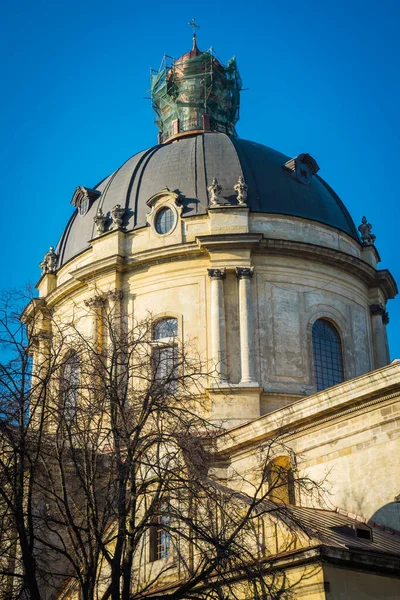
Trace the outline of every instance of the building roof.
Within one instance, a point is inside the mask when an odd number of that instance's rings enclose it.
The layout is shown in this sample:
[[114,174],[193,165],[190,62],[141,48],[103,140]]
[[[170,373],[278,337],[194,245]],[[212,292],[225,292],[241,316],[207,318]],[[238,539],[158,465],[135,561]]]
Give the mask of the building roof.
[[[321,508],[284,504],[267,499],[263,499],[258,505],[256,510],[261,515],[266,515],[287,525],[290,530],[304,533],[308,539],[308,544],[312,546],[319,543],[326,546],[350,550],[355,550],[393,555],[400,559],[400,532],[396,530],[365,519],[356,518],[339,509],[333,510]],[[243,492],[237,491],[225,485],[215,482],[211,483],[218,489],[233,503],[253,505],[254,499]],[[364,531],[371,534],[368,536],[362,535]]]
[[106,215],[117,203],[125,208],[124,225],[127,231],[146,226],[146,214],[150,211],[146,201],[165,187],[181,194],[183,206],[182,218],[188,218],[206,213],[209,201],[207,188],[215,177],[222,188],[222,196],[233,205],[237,203],[234,187],[241,174],[248,186],[247,204],[252,211],[270,214],[277,214],[301,217],[329,225],[344,232],[358,241],[357,230],[345,206],[337,195],[321,177],[314,175],[310,183],[305,185],[283,167],[290,157],[261,144],[215,132],[202,132],[150,148],[131,157],[116,171],[101,182],[95,189],[101,192],[100,196],[92,201],[88,213],[81,217],[76,209],[60,240],[57,251],[59,255],[59,266],[89,247],[88,241],[97,236],[93,218],[100,206]]

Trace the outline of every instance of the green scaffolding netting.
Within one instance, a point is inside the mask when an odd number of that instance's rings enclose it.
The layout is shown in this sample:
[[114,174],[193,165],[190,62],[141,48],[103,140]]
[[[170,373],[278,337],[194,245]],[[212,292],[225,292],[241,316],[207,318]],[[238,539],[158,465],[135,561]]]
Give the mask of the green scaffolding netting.
[[239,118],[240,94],[242,84],[235,57],[229,60],[227,66],[222,65],[210,50],[192,57],[179,59],[168,66],[165,61],[159,72],[151,76],[151,97],[156,116],[156,123],[163,141],[175,133],[178,121],[180,132],[203,128],[203,115],[208,115],[210,128],[236,136],[235,125]]

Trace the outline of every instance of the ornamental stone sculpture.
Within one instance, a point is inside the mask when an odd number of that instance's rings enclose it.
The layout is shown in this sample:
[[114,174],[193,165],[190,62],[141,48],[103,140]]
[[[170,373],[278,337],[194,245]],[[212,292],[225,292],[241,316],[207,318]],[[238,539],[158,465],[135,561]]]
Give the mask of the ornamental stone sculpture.
[[360,230],[361,238],[362,242],[367,245],[373,245],[375,241],[376,237],[375,235],[371,233],[372,226],[371,224],[367,222],[367,220],[365,216],[362,217],[362,222],[358,228],[359,232]]
[[242,175],[240,175],[238,181],[234,187],[233,189],[236,191],[237,195],[238,204],[241,205],[246,205],[247,194],[248,188],[247,184],[246,184]]
[[208,188],[207,187],[209,193],[210,201],[211,206],[218,206],[225,203],[224,199],[220,197],[221,191],[222,191],[222,187],[218,182],[217,178],[213,178],[212,183]]
[[104,214],[101,207],[99,207],[95,216],[94,217],[94,221],[96,226],[97,232],[99,235],[105,232],[105,224],[107,220],[107,216],[105,215]]
[[118,204],[116,205],[115,205],[111,211],[111,216],[113,223],[113,228],[121,228],[123,225],[123,218],[125,213],[125,209],[123,208]]
[[39,264],[42,270],[42,274],[54,274],[56,271],[58,257],[55,251],[53,246],[50,246],[49,250],[44,256],[43,261]]

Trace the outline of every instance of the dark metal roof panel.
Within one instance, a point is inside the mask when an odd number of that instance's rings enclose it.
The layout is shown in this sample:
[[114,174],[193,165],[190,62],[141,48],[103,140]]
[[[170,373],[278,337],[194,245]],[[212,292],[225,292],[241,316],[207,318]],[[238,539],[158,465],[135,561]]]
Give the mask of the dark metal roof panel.
[[184,203],[183,217],[205,214],[209,203],[207,188],[215,176],[222,187],[222,196],[232,203],[236,203],[236,196],[233,187],[238,181],[239,175],[243,175],[248,187],[247,203],[253,211],[296,216],[323,223],[343,231],[358,240],[357,230],[346,208],[332,189],[319,176],[314,176],[310,185],[300,184],[293,175],[282,168],[289,157],[264,145],[238,138],[233,138],[221,133],[209,132],[182,138],[165,145],[155,146],[132,157],[97,187],[102,193],[99,199],[94,202],[85,216],[75,214],[70,221],[59,243],[58,249],[60,265],[87,248],[89,240],[96,235],[93,219],[99,205],[106,215],[117,203],[126,208],[124,224],[128,230],[146,226],[147,200],[166,187],[181,194]]

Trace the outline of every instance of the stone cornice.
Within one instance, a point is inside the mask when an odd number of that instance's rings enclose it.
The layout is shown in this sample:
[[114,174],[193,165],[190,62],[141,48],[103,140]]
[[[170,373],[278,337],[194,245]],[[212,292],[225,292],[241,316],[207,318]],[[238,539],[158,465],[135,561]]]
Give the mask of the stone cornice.
[[385,402],[389,399],[400,396],[400,361],[399,361],[328,389],[297,401],[281,409],[274,411],[254,420],[227,430],[219,435],[218,443],[221,454],[232,453],[258,443],[263,439],[267,439],[279,435],[295,435],[301,431],[338,418],[344,415],[361,410],[365,407]]
[[253,252],[274,255],[282,255],[306,258],[325,263],[341,268],[361,278],[370,287],[382,287],[387,299],[391,299],[395,297],[398,292],[397,286],[392,276],[388,270],[377,270],[366,262],[359,258],[339,250],[304,242],[288,240],[266,238],[268,239],[263,239],[259,247]]
[[260,244],[263,237],[262,234],[241,233],[231,234],[224,233],[224,234],[205,235],[197,236],[196,239],[199,248],[204,249],[211,252],[217,250],[219,251],[227,249],[231,250],[233,248],[242,248],[251,249],[256,247]]
[[159,248],[141,251],[133,254],[125,259],[125,270],[130,269],[144,265],[149,265],[160,264],[164,262],[170,262],[174,260],[193,259],[204,255],[195,242],[189,242],[184,244],[176,244]]
[[133,254],[126,257],[119,254],[114,254],[103,259],[92,262],[69,272],[75,281],[63,284],[48,294],[53,298],[64,295],[64,291],[75,289],[78,281],[83,282],[91,280],[96,276],[115,270],[119,272],[139,268],[143,265],[148,266],[181,260],[188,260],[198,258],[209,252],[237,249],[252,249],[253,253],[261,255],[292,256],[298,258],[304,258],[338,267],[358,277],[370,287],[380,287],[387,299],[392,299],[397,293],[397,286],[392,276],[388,270],[378,271],[366,262],[359,258],[341,251],[309,243],[289,240],[263,238],[262,234],[252,234],[240,233],[238,234],[226,234],[197,236],[196,241],[157,248],[146,249],[138,252],[133,247]]
[[74,279],[82,282],[86,282],[92,280],[94,275],[98,276],[103,275],[109,272],[122,272],[125,262],[124,257],[118,254],[116,254],[107,257],[107,258],[95,261],[78,268],[71,273]]
[[24,309],[21,316],[21,321],[26,325],[31,319],[35,317],[38,312],[43,312],[48,310],[47,304],[44,298],[32,298]]

